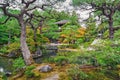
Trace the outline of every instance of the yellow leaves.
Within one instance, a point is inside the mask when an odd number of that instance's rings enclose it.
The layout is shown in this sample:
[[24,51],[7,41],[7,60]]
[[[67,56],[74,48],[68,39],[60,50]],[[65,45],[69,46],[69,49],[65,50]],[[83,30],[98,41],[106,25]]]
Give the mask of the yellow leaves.
[[40,34],[40,30],[38,28],[37,30],[37,34]]
[[33,38],[33,31],[30,27],[26,27],[26,36],[29,37]]
[[19,47],[20,45],[20,44],[16,42],[11,44],[7,47]]
[[83,28],[79,28],[77,31],[77,34],[75,34],[75,37],[80,38],[78,37],[83,37],[86,31],[86,29],[82,27]]
[[76,34],[75,37],[78,38],[83,36],[80,34]]
[[68,43],[70,41],[66,39],[65,40],[64,38],[63,43]]
[[[83,37],[86,31],[86,29],[84,28],[79,28],[76,32],[72,32],[71,31],[71,35],[74,36],[78,38],[79,37]],[[68,34],[61,34],[61,36],[62,38],[71,37],[70,35],[69,37],[70,34],[66,35]]]
[[67,43],[73,40],[77,40],[76,39],[84,36],[86,32],[86,28],[80,27],[82,28],[78,28],[77,30],[72,30],[68,33],[64,34],[66,33],[63,33],[59,36],[62,38],[61,42],[66,43]]
[[47,37],[42,37],[43,40],[47,42],[51,42],[50,41]]
[[29,45],[34,45],[35,43],[33,39],[31,38],[27,38],[27,43],[31,44]]
[[31,31],[30,27],[28,25],[26,28],[26,34],[30,33]]
[[10,52],[16,50],[20,48],[20,43],[16,42],[13,42],[15,43],[10,43],[12,44],[8,45],[8,50],[6,51]]
[[64,38],[68,36],[65,34],[61,34],[61,38],[62,37]]

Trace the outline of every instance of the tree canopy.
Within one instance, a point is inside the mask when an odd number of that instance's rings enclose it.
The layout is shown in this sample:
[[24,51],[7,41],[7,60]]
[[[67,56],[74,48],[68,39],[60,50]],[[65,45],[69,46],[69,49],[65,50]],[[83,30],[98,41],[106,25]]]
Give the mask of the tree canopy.
[[120,4],[119,0],[100,0],[102,1],[96,0],[73,0],[73,5],[75,5],[80,6],[78,7],[88,10],[92,9],[91,10],[91,11],[97,13],[97,16],[102,17],[100,16],[105,16],[108,20],[107,19],[109,26],[109,38],[112,39],[113,39],[115,30],[119,29],[119,27],[116,28],[118,29],[114,28],[113,27],[113,21],[114,23],[113,17],[120,9]]

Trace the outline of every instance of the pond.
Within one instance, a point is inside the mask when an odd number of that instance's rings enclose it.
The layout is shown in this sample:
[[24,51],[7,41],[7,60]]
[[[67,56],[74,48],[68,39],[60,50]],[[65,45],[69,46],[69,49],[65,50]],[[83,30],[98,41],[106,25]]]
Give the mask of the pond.
[[3,72],[12,72],[13,70],[12,63],[12,59],[8,59],[3,57],[0,57],[0,71]]

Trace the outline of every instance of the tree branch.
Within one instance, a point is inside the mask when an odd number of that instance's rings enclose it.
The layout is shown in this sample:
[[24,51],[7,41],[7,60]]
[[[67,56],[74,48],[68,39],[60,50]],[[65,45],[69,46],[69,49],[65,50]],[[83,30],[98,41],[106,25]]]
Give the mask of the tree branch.
[[27,9],[26,11],[30,11],[36,9],[37,8],[41,8],[39,9],[45,10],[44,7],[47,6],[51,6],[53,4],[44,4],[41,6],[35,6],[32,8]]
[[1,24],[5,24],[10,18],[9,16],[5,21],[0,23]]
[[22,0],[22,3],[25,4],[26,4],[25,0]]
[[9,5],[9,3],[5,3],[7,4],[0,4],[1,5],[0,9],[1,8],[4,14],[5,15],[10,17],[14,17],[17,18],[19,17],[15,14],[12,14],[8,12],[7,8]]
[[25,0],[22,0],[22,2],[26,5],[25,8],[28,8],[30,4],[34,3],[36,0],[33,0],[25,2]]

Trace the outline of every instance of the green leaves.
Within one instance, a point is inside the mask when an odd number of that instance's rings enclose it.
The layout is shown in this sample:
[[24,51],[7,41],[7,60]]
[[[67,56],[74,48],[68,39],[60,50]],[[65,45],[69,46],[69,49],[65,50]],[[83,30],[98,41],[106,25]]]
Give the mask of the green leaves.
[[1,25],[0,28],[1,28],[0,31],[0,44],[7,43],[8,39],[8,34],[6,30],[6,26]]
[[[14,41],[14,36],[18,36],[20,33],[20,28],[18,23],[16,19],[12,18],[11,18],[7,21],[8,22],[2,25],[0,25],[0,29],[1,27],[0,32],[0,36],[1,40],[0,38],[0,44],[4,44],[8,42],[9,38],[11,38],[10,42],[11,41]],[[1,16],[0,18],[0,22],[1,22],[5,21],[7,17],[5,16]]]
[[22,69],[25,65],[24,61],[22,57],[18,57],[20,58],[15,59],[13,63],[14,70],[15,69]]
[[26,68],[25,75],[30,78],[34,76],[35,74],[35,73],[31,71],[36,67],[34,66],[27,66]]
[[67,72],[67,73],[70,78],[70,80],[86,80],[88,77],[88,75],[84,72],[81,70],[80,69],[78,65],[72,65],[74,66],[70,66],[72,67],[68,69]]

